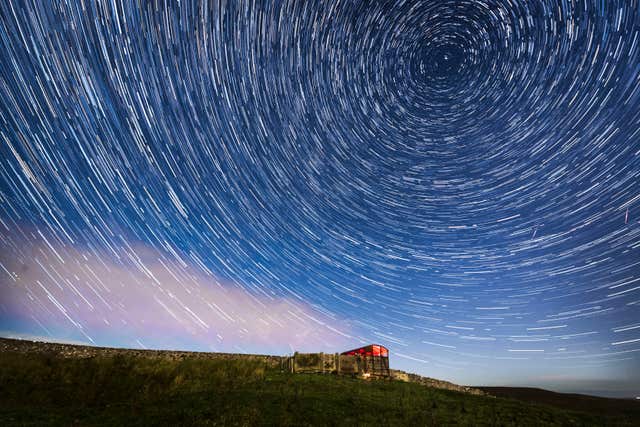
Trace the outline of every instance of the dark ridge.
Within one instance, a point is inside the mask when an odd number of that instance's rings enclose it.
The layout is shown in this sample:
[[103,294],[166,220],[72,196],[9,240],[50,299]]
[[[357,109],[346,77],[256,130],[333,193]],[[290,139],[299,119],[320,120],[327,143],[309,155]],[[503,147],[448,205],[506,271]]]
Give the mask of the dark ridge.
[[524,402],[544,404],[564,409],[586,412],[596,414],[624,414],[635,417],[640,417],[640,402],[633,399],[624,399],[610,398],[570,393],[561,393],[537,388],[521,387],[491,387],[479,386],[474,388],[481,390],[492,396],[519,400]]

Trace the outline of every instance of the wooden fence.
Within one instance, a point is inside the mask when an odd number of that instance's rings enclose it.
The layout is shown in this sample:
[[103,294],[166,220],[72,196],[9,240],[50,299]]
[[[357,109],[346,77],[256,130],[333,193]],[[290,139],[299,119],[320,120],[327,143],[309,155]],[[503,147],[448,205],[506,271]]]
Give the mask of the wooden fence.
[[365,357],[354,355],[342,355],[338,353],[300,353],[296,352],[292,356],[284,357],[281,362],[281,369],[293,373],[332,373],[344,375],[357,375],[367,377],[390,377],[388,358],[376,356]]

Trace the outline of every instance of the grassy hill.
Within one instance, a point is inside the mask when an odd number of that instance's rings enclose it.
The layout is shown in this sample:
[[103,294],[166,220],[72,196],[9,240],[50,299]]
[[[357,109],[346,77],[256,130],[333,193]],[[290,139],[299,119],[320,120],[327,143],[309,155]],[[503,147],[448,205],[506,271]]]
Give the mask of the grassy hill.
[[130,355],[124,352],[86,357],[70,357],[54,352],[23,352],[4,349],[0,353],[0,425],[219,425],[279,425],[302,426],[306,425],[479,426],[542,426],[639,425],[640,405],[629,407],[636,410],[593,413],[573,411],[509,399],[473,395],[396,381],[367,381],[330,375],[298,375],[281,372],[266,359],[186,357],[175,358],[141,357],[138,352]]
[[564,409],[599,414],[607,413],[612,414],[626,415],[628,417],[637,419],[640,414],[640,402],[631,398],[627,399],[617,399],[570,393],[561,393],[537,388],[523,387],[484,387],[477,387],[492,396],[514,399],[527,402],[549,405]]

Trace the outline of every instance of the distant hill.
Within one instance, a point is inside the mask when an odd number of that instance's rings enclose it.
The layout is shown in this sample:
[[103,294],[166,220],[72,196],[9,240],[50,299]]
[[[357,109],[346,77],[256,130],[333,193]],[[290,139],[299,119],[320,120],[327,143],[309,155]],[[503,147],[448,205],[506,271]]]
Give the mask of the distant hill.
[[609,413],[618,413],[622,414],[627,413],[631,416],[636,416],[640,415],[640,402],[632,399],[614,399],[580,394],[560,393],[537,388],[519,387],[476,387],[493,396],[521,400],[521,401],[544,404],[570,410],[582,411],[596,414]]
[[[429,384],[439,385],[437,380],[425,379],[424,384],[389,380],[369,381],[332,375],[310,374],[293,374],[280,371],[278,357],[274,356],[168,351],[149,351],[73,346],[0,339],[0,426],[34,425],[155,425],[322,426],[326,425],[427,426],[462,426],[635,426],[640,425],[639,410],[603,406],[601,411],[586,411],[581,402],[562,410],[548,405],[553,402],[532,403],[515,400],[524,397],[516,392],[507,395],[511,398],[492,397],[435,388]],[[567,405],[574,396],[564,395],[554,400]],[[498,394],[509,389],[493,390],[486,388],[487,393]],[[523,396],[537,394],[530,391]]]

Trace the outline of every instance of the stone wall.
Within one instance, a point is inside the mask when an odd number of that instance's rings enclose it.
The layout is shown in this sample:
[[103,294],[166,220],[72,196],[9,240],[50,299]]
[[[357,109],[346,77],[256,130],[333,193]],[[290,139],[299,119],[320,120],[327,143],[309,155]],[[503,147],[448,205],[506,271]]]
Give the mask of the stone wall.
[[449,382],[421,376],[416,374],[408,373],[403,371],[391,369],[391,375],[392,379],[408,382],[417,383],[429,387],[441,389],[452,390],[454,391],[477,395],[485,395],[485,393],[478,389],[466,386],[457,385]]
[[200,352],[179,351],[167,350],[150,350],[124,349],[66,344],[37,342],[25,340],[20,340],[0,338],[0,352],[14,352],[29,353],[52,354],[63,357],[70,358],[86,358],[100,356],[111,356],[122,355],[138,357],[155,358],[169,360],[178,360],[190,358],[202,359],[247,360],[256,360],[265,362],[269,367],[280,367],[283,357],[279,356],[226,353]]

